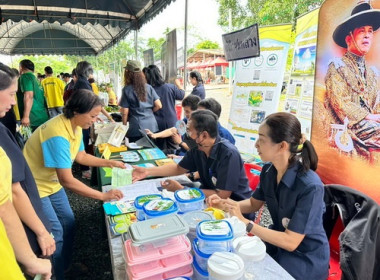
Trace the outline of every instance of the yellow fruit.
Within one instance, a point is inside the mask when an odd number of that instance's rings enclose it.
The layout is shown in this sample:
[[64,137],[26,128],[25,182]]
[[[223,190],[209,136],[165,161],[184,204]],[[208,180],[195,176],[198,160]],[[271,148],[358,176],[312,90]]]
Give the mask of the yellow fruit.
[[218,209],[216,208],[210,207],[204,210],[204,211],[208,212],[212,212],[212,213],[215,218],[215,219],[220,220],[225,218],[225,214],[223,210]]

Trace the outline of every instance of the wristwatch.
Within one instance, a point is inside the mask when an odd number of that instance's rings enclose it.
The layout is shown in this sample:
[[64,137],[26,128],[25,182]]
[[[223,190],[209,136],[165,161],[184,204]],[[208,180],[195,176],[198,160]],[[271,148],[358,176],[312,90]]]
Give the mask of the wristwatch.
[[246,226],[246,232],[249,233],[250,233],[254,226],[254,222],[253,221],[249,221],[247,225]]

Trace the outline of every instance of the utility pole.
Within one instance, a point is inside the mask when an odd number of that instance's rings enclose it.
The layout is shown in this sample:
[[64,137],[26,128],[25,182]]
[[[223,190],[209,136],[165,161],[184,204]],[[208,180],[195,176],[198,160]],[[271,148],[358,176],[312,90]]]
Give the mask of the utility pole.
[[187,31],[188,13],[188,0],[185,0],[185,16],[184,33],[184,76],[183,81],[184,85],[184,89],[186,92],[187,76]]
[[[233,64],[230,60],[229,62],[229,94],[232,95],[232,66]],[[229,13],[229,32],[232,32],[232,10],[230,7],[228,11]]]

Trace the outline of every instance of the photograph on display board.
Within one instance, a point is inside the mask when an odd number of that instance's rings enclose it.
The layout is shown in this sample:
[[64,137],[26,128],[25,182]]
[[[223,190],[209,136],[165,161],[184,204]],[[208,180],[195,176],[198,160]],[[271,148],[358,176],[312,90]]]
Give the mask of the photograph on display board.
[[311,75],[314,73],[315,67],[315,63],[316,47],[317,46],[313,45],[308,47],[303,47],[296,50],[295,53],[293,60],[293,75]]
[[266,113],[265,111],[256,110],[252,110],[251,114],[250,123],[253,123],[260,124],[264,121]]
[[[325,183],[338,183],[358,189],[380,201],[380,191],[378,184],[380,178],[378,170],[380,163],[380,85],[379,77],[380,59],[378,51],[380,47],[380,0],[359,2],[355,1],[339,0],[325,2],[321,9],[319,17],[319,24],[315,90],[313,115],[312,138],[320,159],[318,171]],[[331,10],[337,11],[332,15]]]
[[249,95],[248,104],[249,106],[254,107],[259,107],[261,104],[263,100],[263,92],[261,91],[250,91]]

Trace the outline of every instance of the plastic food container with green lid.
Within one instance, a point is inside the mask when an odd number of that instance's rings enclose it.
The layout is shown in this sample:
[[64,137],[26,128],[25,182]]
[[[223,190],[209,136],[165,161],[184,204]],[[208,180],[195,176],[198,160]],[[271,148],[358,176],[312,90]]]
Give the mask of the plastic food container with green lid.
[[177,190],[174,195],[177,203],[178,203],[179,211],[183,213],[185,213],[191,211],[202,210],[204,207],[205,194],[199,189],[195,188],[186,188],[188,189]]
[[211,220],[207,221],[203,221],[198,224],[196,232],[198,240],[198,247],[201,252],[207,254],[212,254],[215,252],[221,252],[225,251],[229,252],[232,251],[233,246],[232,248],[233,231],[228,221],[224,220]]
[[180,216],[176,215],[168,215],[156,218],[138,222],[131,225],[129,229],[129,235],[132,241],[132,246],[139,246],[146,245],[148,248],[151,244],[155,247],[165,246],[168,242],[168,239],[180,235],[188,234],[189,228],[187,224]]
[[147,202],[151,201],[152,200],[161,199],[162,197],[161,195],[157,194],[151,194],[147,195],[137,196],[134,202],[134,206],[136,209],[136,216],[139,221],[141,221],[145,219],[145,215],[143,209],[143,205]]
[[176,214],[178,212],[178,208],[176,203],[172,200],[168,198],[162,198],[160,199],[153,200],[146,202],[143,206],[143,210],[145,215],[145,219],[150,219],[172,214]]

